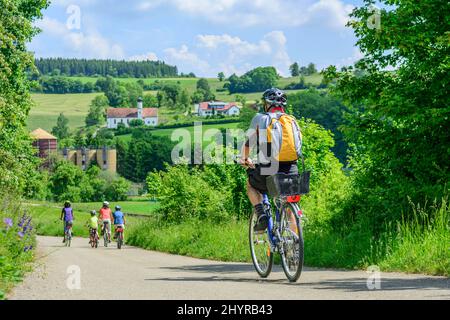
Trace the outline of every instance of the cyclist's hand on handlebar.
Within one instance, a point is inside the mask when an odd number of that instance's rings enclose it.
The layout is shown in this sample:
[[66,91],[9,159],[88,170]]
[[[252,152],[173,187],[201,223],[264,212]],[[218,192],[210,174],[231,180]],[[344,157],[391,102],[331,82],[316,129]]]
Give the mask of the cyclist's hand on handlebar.
[[253,162],[250,158],[241,158],[239,162],[243,167],[250,168],[252,169],[256,167],[255,166]]

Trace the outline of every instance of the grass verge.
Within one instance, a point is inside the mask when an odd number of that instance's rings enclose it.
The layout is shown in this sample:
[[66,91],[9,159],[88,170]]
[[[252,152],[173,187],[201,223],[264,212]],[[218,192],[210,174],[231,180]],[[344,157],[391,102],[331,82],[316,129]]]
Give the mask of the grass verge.
[[[444,204],[442,208],[437,209],[432,219],[424,221],[400,222],[395,229],[384,233],[376,240],[369,232],[362,229],[346,235],[342,235],[331,232],[309,232],[306,226],[304,231],[305,241],[305,265],[319,267],[334,267],[352,269],[364,269],[371,265],[378,265],[382,271],[394,271],[446,276],[450,275],[450,247],[449,208]],[[194,220],[177,224],[166,224],[153,218],[146,220],[129,233],[127,243],[147,249],[201,258],[223,261],[251,262],[248,241],[248,228],[247,221],[234,221],[215,224],[211,222]]]
[[33,261],[33,248],[35,245],[35,237],[30,218],[19,205],[17,200],[12,200],[4,198],[0,198],[0,287],[0,300],[6,299],[6,293],[16,284],[21,281],[26,271],[32,270],[30,262]]

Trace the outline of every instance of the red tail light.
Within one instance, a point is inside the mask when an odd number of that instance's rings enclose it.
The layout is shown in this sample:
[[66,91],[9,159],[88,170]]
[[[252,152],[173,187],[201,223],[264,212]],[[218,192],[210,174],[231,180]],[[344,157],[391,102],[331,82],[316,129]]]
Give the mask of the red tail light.
[[297,203],[301,200],[301,196],[299,195],[295,195],[293,196],[288,196],[287,198],[287,202],[292,203]]

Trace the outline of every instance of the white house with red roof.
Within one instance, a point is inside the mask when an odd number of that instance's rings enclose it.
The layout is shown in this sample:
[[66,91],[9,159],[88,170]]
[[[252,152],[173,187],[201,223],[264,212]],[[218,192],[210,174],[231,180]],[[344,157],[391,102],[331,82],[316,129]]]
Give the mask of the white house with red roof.
[[143,100],[139,97],[137,104],[137,108],[107,108],[107,128],[116,129],[119,124],[122,123],[128,128],[130,121],[138,119],[143,120],[146,126],[156,126],[158,123],[158,108],[143,108]]
[[220,101],[210,101],[208,102],[202,102],[198,104],[195,104],[195,109],[194,113],[198,115],[203,117],[215,115],[220,115],[231,116],[240,114],[240,109],[238,105],[234,102],[229,103]]

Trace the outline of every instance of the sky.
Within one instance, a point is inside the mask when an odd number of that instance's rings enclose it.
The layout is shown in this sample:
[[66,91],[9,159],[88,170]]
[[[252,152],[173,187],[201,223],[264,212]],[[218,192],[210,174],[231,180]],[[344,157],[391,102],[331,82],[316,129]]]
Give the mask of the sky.
[[345,26],[353,7],[362,5],[362,0],[129,0],[54,0],[44,12],[44,17],[35,23],[42,31],[27,47],[38,57],[88,58],[138,60],[161,60],[178,67],[179,72],[194,72],[197,76],[216,77],[219,72],[224,72],[227,77],[234,73],[240,75],[258,66],[275,66],[281,75],[288,76],[291,63],[297,62],[302,66],[312,62],[316,64],[319,70],[332,64],[338,66],[349,65],[363,56],[355,45],[356,39],[351,29]]

